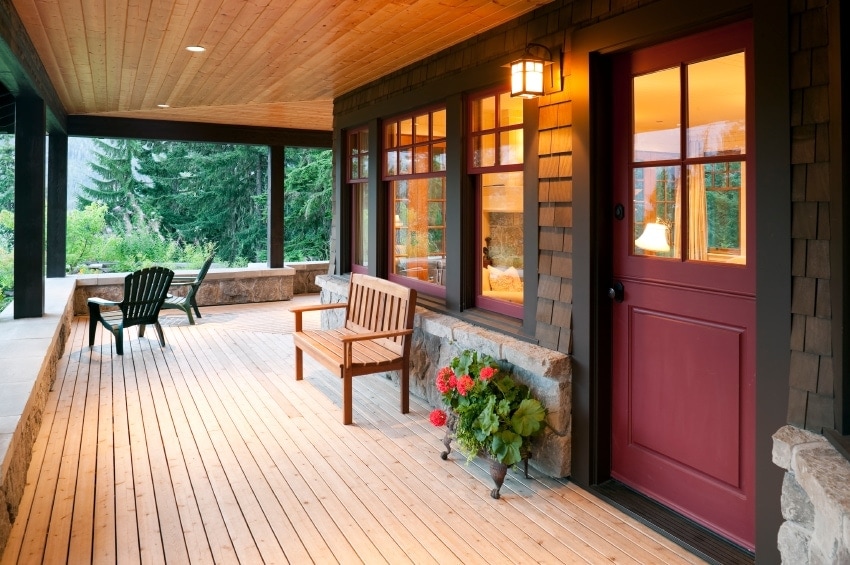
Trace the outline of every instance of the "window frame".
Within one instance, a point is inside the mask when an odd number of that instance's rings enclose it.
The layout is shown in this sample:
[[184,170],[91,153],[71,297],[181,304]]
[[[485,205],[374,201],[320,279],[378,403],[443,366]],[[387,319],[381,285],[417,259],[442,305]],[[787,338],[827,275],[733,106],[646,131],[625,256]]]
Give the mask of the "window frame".
[[[395,192],[393,188],[393,182],[442,178],[444,186],[443,203],[443,261],[444,267],[447,260],[446,234],[448,230],[445,210],[448,189],[447,154],[448,137],[445,133],[441,136],[434,136],[434,114],[442,112],[444,116],[443,125],[447,128],[447,104],[434,104],[383,119],[380,124],[381,146],[381,181],[386,185],[387,215],[387,279],[417,290],[420,294],[444,299],[446,295],[446,284],[445,279],[439,284],[393,273],[396,255],[395,244]],[[388,144],[387,129],[391,124],[399,124],[396,128],[396,138],[401,140],[400,123],[411,120],[412,127],[410,143]],[[411,156],[411,173],[400,173],[400,159],[396,156],[396,167],[394,175],[389,172],[390,152],[394,150],[397,156],[404,149],[409,149]],[[416,172],[415,156],[417,148],[428,147],[428,171]],[[416,140],[416,119],[427,114],[429,133],[426,140]],[[434,149],[435,144],[443,144],[442,168],[434,171],[435,157]]]
[[[368,266],[357,262],[358,253],[357,249],[361,242],[358,237],[365,235],[367,239],[366,243],[368,248],[368,225],[361,225],[358,216],[362,210],[358,194],[365,186],[368,207],[368,192],[369,170],[371,159],[367,160],[365,170],[363,164],[363,156],[369,157],[369,126],[352,128],[345,131],[346,184],[350,193],[350,215],[351,227],[350,234],[351,272],[368,274]],[[357,177],[352,174],[353,160],[357,156],[358,170]],[[357,148],[353,147],[352,138],[357,135]]]
[[[483,189],[481,182],[484,174],[515,172],[522,173],[525,181],[526,165],[526,138],[525,134],[526,120],[526,112],[523,103],[523,119],[521,123],[500,126],[500,96],[510,92],[509,85],[472,92],[466,96],[465,105],[466,111],[465,132],[467,139],[467,173],[471,178],[474,189],[475,247],[479,252],[483,249],[484,242],[482,237]],[[522,153],[523,158],[521,163],[502,164],[497,142],[495,154],[495,164],[490,166],[476,166],[474,162],[475,141],[477,137],[494,133],[497,140],[500,133],[518,130],[523,133]],[[523,278],[523,303],[519,304],[484,296],[482,288],[483,282],[483,257],[479,257],[475,262],[473,295],[475,308],[515,318],[524,323],[525,311],[525,301],[528,297],[526,290],[526,277]],[[473,103],[491,96],[495,98],[494,119],[495,127],[473,131]],[[523,182],[523,227],[526,213],[525,196],[525,182]],[[523,257],[524,269],[528,262],[525,251]],[[524,238],[528,235],[523,228]]]

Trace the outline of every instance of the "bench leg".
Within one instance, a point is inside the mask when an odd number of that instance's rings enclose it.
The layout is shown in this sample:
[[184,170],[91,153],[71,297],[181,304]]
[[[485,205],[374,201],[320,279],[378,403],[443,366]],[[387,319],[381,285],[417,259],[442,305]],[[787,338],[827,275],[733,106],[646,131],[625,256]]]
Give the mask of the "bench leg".
[[295,369],[296,381],[299,381],[303,379],[303,353],[301,349],[296,346],[295,349]]
[[343,425],[351,425],[353,421],[352,408],[352,375],[343,369],[342,373],[343,385]]
[[409,411],[409,364],[406,364],[401,372],[400,381],[400,409],[402,414],[407,414]]

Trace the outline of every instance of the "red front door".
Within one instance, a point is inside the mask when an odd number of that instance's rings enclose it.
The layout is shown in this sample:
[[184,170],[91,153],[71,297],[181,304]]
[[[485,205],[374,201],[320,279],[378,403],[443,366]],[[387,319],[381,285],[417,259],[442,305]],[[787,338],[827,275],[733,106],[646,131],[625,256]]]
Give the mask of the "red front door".
[[615,100],[613,109],[615,128],[613,274],[619,290],[613,308],[612,477],[747,548],[754,549],[755,255],[755,172],[750,164],[754,149],[750,140],[750,26],[744,23],[618,56],[614,63]]

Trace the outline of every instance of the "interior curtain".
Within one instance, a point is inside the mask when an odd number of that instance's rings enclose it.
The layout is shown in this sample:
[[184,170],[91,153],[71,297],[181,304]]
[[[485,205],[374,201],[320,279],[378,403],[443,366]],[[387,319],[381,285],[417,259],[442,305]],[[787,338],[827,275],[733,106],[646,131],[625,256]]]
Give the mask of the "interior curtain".
[[688,258],[692,260],[705,261],[707,257],[708,244],[707,239],[707,214],[706,195],[704,179],[704,165],[692,165],[688,171]]

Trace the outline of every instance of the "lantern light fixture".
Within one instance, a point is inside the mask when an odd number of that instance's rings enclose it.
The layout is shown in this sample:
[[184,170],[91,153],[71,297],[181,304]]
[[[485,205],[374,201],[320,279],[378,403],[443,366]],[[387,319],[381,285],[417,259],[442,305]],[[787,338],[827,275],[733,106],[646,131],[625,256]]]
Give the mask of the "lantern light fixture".
[[[511,97],[534,98],[543,95],[547,90],[546,75],[552,75],[549,82],[550,92],[561,90],[560,55],[554,60],[552,52],[548,47],[537,43],[529,43],[526,47],[523,56],[509,64],[511,71]],[[534,54],[535,49],[538,53],[545,52],[545,58]]]

